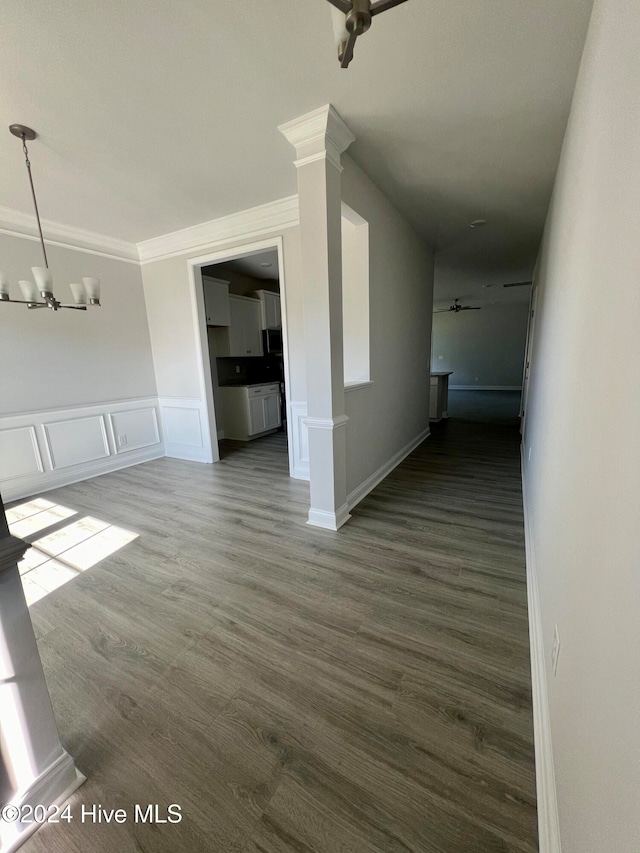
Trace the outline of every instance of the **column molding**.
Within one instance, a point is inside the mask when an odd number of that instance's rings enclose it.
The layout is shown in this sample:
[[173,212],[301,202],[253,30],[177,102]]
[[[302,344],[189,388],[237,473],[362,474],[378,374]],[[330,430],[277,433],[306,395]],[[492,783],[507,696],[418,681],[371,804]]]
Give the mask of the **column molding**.
[[295,149],[298,185],[307,379],[307,425],[309,444],[310,501],[308,524],[336,531],[349,517],[346,493],[346,427],[348,420],[345,411],[343,349],[342,284],[342,254],[341,235],[342,207],[340,177],[342,172],[341,155],[356,138],[332,105],[328,104],[278,127]]

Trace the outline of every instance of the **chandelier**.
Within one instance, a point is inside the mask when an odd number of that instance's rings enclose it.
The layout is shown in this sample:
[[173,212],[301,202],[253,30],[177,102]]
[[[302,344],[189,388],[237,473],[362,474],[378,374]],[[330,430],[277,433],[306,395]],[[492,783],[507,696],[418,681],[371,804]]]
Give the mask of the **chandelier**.
[[100,279],[84,276],[81,283],[69,283],[75,305],[64,305],[53,296],[53,277],[49,267],[32,175],[26,142],[36,139],[37,133],[30,128],[19,124],[13,124],[8,128],[12,134],[21,139],[34,207],[45,267],[31,267],[34,280],[25,279],[17,281],[24,299],[11,299],[10,294],[8,277],[0,271],[0,301],[26,304],[29,309],[48,308],[54,311],[63,308],[78,310],[86,310],[88,306],[100,306]]

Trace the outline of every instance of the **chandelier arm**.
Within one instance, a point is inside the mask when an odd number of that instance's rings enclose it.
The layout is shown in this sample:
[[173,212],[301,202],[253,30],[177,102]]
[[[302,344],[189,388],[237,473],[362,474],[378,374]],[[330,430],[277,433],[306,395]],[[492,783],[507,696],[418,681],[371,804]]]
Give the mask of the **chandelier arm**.
[[371,5],[370,14],[373,16],[392,8],[406,1],[407,0],[378,0]]
[[329,0],[327,1],[346,15],[350,12],[352,7],[352,3],[348,0]]
[[28,151],[26,143],[26,135],[22,132],[23,150],[25,157],[25,162],[28,174],[37,222],[42,251],[44,258],[46,268],[48,269],[48,262],[41,224],[39,212],[35,190],[32,175],[30,161],[28,155]]

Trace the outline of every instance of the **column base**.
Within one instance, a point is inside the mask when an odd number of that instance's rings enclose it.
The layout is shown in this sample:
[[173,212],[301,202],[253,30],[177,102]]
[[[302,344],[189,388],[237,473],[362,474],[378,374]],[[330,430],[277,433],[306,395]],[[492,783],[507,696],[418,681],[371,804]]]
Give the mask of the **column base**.
[[309,525],[336,531],[346,523],[351,517],[348,504],[344,503],[335,513],[329,511],[319,510],[310,508],[307,522]]
[[[86,777],[76,769],[73,758],[64,750],[61,755],[23,791],[18,793],[7,805],[13,806],[22,811],[25,806],[38,806],[61,805],[86,781]],[[24,822],[20,820],[9,822],[5,820],[0,822],[0,853],[12,853],[20,847],[30,835],[43,824],[35,821],[33,813],[29,815],[32,822]]]

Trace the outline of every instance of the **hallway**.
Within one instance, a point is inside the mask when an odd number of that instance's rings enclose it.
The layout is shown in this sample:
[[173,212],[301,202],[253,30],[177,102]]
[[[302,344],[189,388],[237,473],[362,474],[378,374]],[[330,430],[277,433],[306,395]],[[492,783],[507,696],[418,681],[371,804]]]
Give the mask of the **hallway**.
[[[513,426],[453,418],[433,427],[433,435],[356,508],[352,520],[337,534],[306,526],[307,484],[288,479],[286,449],[280,434],[255,442],[212,467],[165,458],[48,493],[47,498],[139,533],[133,542],[34,605],[31,612],[62,738],[88,780],[71,801],[75,821],[44,827],[23,848],[26,853],[172,852],[245,853],[412,851],[419,853],[532,853],[537,850],[534,764],[518,432]],[[81,803],[133,809],[133,803],[180,804],[183,816],[180,824],[82,824],[79,818]]]

